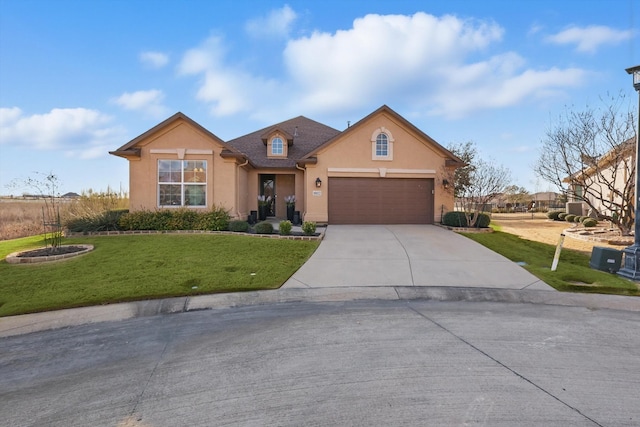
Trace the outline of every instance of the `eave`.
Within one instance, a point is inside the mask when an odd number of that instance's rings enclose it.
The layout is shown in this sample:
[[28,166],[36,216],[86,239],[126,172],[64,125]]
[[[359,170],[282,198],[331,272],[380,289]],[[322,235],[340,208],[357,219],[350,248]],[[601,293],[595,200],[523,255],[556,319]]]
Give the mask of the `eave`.
[[139,148],[129,148],[131,149],[120,150],[110,151],[109,154],[125,158],[131,160],[139,160],[141,156],[141,149]]

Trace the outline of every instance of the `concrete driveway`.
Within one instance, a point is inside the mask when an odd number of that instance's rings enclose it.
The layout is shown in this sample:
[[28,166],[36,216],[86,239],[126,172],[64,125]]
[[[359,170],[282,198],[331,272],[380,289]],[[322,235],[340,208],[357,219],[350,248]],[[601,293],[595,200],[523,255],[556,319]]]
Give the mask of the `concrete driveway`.
[[441,286],[547,290],[553,289],[515,263],[475,242],[446,229],[431,225],[329,225],[321,245],[308,261],[284,284],[282,288],[319,288],[371,286]]

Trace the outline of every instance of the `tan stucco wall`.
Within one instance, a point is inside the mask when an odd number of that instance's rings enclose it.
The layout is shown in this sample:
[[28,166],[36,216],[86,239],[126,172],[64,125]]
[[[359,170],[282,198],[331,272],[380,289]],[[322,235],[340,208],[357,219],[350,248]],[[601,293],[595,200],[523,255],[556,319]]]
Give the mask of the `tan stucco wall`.
[[[219,156],[223,146],[207,135],[201,132],[183,120],[179,120],[137,144],[141,151],[140,160],[130,160],[130,210],[154,210],[158,208],[158,191],[157,187],[158,163],[159,159],[177,160],[181,157],[179,153],[186,149],[183,160],[207,160],[207,206],[203,208],[192,207],[195,209],[208,209],[220,205],[229,210],[234,217],[237,211],[236,200],[237,177],[235,171],[236,160],[226,160]],[[189,150],[199,150],[199,153],[189,153]],[[163,152],[151,152],[159,150]]]
[[304,198],[303,194],[304,182],[304,176],[303,171],[296,169],[295,171],[290,169],[253,169],[247,173],[247,182],[246,191],[240,197],[246,200],[249,211],[258,209],[257,202],[257,197],[260,191],[260,174],[271,174],[276,176],[276,218],[286,218],[286,211],[285,196],[296,195],[296,209],[302,212],[304,205]]
[[[419,135],[404,127],[391,116],[386,113],[382,113],[359,125],[337,140],[317,153],[318,164],[307,166],[306,185],[306,205],[304,221],[328,222],[328,177],[384,177],[388,179],[399,178],[435,178],[434,213],[434,220],[439,223],[443,204],[445,212],[453,209],[453,194],[443,189],[441,182],[444,172],[445,159],[443,154],[432,146]],[[389,135],[393,137],[393,160],[372,160],[372,137],[375,131],[383,127]],[[318,177],[322,180],[322,186],[318,189],[314,183]],[[337,168],[348,169],[344,171],[330,171]],[[352,169],[366,169],[357,171]]]

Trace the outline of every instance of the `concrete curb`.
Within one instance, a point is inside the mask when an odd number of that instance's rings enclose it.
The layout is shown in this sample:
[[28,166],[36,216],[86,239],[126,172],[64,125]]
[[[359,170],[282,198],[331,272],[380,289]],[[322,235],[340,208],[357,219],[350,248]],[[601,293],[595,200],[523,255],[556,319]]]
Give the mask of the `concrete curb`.
[[100,306],[78,308],[0,318],[0,337],[5,337],[61,328],[110,321],[119,321],[135,318],[202,310],[217,309],[295,302],[337,302],[361,300],[393,300],[406,301],[419,300],[521,303],[567,306],[640,312],[640,298],[614,295],[562,293],[555,291],[448,287],[338,287],[334,288],[315,288],[311,289],[295,288],[237,293],[217,294],[122,303]]

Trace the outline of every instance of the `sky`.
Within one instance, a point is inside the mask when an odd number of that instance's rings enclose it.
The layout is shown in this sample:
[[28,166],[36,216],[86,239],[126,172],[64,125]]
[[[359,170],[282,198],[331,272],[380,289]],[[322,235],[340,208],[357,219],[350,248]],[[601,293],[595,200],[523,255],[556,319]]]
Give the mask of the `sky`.
[[583,110],[610,94],[624,96],[631,108],[637,108],[638,96],[625,69],[640,64],[640,0],[500,0],[466,1],[394,0],[253,1],[201,0],[0,0],[0,195],[29,193],[25,180],[53,173],[59,180],[59,193],[89,191],[128,190],[128,161],[108,154],[177,112],[184,113],[222,139],[229,140],[279,122],[301,115],[341,130],[386,104],[445,147],[468,141],[475,143],[481,157],[510,169],[513,183],[534,192],[553,190],[552,186],[536,177],[533,168],[545,133],[565,110]]

